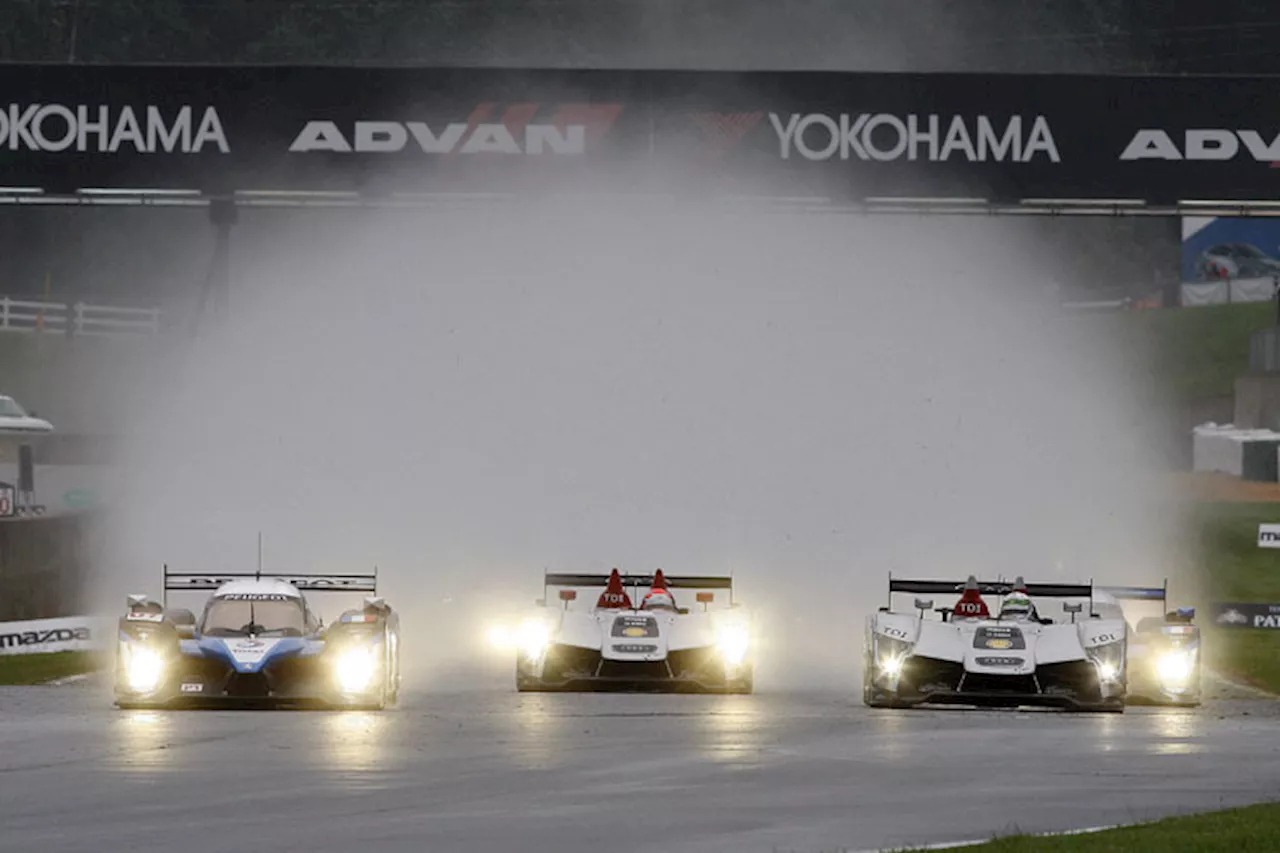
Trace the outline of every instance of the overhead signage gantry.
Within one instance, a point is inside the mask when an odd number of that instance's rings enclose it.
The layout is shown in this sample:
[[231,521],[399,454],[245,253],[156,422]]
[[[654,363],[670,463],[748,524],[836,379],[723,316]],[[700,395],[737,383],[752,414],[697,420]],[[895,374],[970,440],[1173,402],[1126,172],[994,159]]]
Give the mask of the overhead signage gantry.
[[821,211],[1145,215],[1280,215],[1280,89],[1277,78],[770,72],[381,68],[355,67],[9,65],[0,68],[0,202],[14,204],[171,205],[223,208],[214,221],[228,221],[227,206],[424,206],[482,204],[550,192],[668,195]]

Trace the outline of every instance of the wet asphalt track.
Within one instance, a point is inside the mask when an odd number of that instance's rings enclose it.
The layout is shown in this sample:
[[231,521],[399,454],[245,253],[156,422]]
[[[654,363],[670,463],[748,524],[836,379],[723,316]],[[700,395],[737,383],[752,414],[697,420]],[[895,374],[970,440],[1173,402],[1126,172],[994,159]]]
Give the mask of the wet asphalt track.
[[1050,831],[1115,823],[1280,797],[1280,705],[1261,698],[1219,698],[1199,710],[1131,709],[1124,715],[1086,716],[1040,712],[870,711],[852,695],[732,696],[523,695],[502,691],[410,696],[390,712],[126,712],[112,709],[101,685],[0,689],[0,851],[300,851],[503,851],[708,853],[712,851],[833,851],[985,837],[1011,829]]

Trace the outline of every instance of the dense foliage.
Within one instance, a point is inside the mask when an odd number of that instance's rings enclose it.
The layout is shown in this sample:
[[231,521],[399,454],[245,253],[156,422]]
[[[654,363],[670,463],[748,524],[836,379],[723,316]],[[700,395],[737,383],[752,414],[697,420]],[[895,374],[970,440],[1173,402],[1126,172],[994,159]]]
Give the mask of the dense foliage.
[[910,0],[628,0],[276,0],[0,0],[0,59],[12,61],[493,64],[812,68],[867,70],[1194,72],[1265,73],[1280,67],[1280,56],[1271,45],[1280,28],[1280,8],[1271,0],[1164,0],[1059,0]]

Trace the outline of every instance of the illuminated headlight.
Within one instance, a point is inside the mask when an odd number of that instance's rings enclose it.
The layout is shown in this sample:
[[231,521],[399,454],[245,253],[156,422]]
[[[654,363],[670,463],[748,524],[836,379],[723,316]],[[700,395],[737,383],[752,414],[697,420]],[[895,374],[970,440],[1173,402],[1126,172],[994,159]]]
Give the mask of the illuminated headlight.
[[1157,661],[1156,668],[1158,677],[1161,683],[1165,685],[1181,686],[1187,682],[1193,671],[1193,652],[1171,651],[1163,654]]
[[738,666],[742,664],[747,654],[749,643],[749,635],[746,626],[735,624],[726,624],[718,627],[716,644],[719,653],[724,663],[730,666]]
[[549,646],[551,637],[551,629],[544,621],[531,618],[524,621],[520,626],[517,636],[518,647],[527,658],[535,661],[541,658]]
[[913,645],[907,641],[882,635],[877,635],[875,648],[876,664],[879,675],[893,679],[898,678],[902,673],[905,664],[912,651]]
[[1099,680],[1103,682],[1114,682],[1119,680],[1123,672],[1123,663],[1124,647],[1123,643],[1117,642],[1101,646],[1095,647],[1087,651],[1088,656],[1096,666]]
[[335,664],[335,674],[341,691],[347,693],[359,693],[367,690],[373,681],[377,666],[377,659],[374,646],[348,649],[340,653]]
[[881,673],[890,677],[896,677],[900,675],[903,667],[903,657],[895,655],[886,655],[880,659],[879,665]]
[[123,657],[126,682],[130,690],[142,693],[151,692],[157,688],[163,675],[165,664],[163,657],[155,651],[144,646],[128,643],[124,643],[121,647]]

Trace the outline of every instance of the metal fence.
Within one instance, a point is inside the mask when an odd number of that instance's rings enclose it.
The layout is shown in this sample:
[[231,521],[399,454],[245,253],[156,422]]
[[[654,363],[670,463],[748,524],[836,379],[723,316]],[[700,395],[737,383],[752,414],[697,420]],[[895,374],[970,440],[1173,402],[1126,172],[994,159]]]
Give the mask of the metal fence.
[[157,334],[160,330],[160,308],[129,308],[86,304],[82,302],[68,303],[21,300],[0,296],[0,330],[19,332],[46,332],[66,334],[116,337]]

